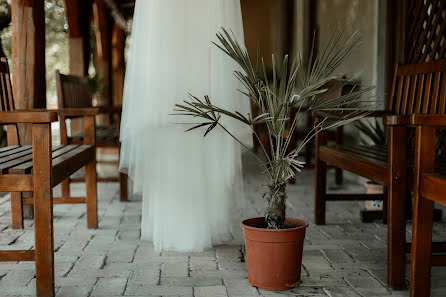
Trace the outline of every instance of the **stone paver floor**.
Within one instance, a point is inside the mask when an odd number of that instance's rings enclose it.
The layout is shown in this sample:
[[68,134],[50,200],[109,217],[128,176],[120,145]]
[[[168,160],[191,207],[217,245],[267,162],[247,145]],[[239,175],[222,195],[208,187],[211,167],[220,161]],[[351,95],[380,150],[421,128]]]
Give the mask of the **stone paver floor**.
[[[408,291],[391,291],[385,286],[386,270],[386,225],[379,223],[360,223],[359,212],[364,203],[354,202],[327,203],[327,226],[313,225],[313,170],[305,170],[298,177],[295,185],[290,185],[288,191],[288,214],[309,221],[310,225],[307,231],[302,270],[302,283],[299,287],[286,292],[267,292],[249,286],[241,244],[242,236],[238,220],[234,220],[233,241],[201,253],[156,252],[150,243],[139,240],[140,233],[141,201],[121,203],[118,198],[118,185],[114,183],[101,183],[98,188],[100,221],[98,230],[86,230],[85,205],[58,205],[54,206],[56,276],[57,296],[75,297],[80,296],[169,296],[198,297],[303,296],[362,297],[408,296]],[[34,262],[1,262],[0,267],[0,296],[33,296],[35,291]],[[0,198],[0,249],[31,249],[34,243],[33,222],[26,219],[26,230],[10,230],[9,195]],[[262,215],[264,204],[261,196],[264,189],[258,187],[263,181],[251,158],[244,156],[246,203],[243,215],[247,217]],[[446,296],[446,268],[433,268],[432,296]],[[330,191],[364,191],[363,187],[347,180],[341,188],[333,187],[331,173],[329,179]],[[434,225],[434,239],[446,239],[445,222]],[[84,190],[81,184],[72,188],[73,194],[81,194]],[[410,238],[410,224],[406,235]]]

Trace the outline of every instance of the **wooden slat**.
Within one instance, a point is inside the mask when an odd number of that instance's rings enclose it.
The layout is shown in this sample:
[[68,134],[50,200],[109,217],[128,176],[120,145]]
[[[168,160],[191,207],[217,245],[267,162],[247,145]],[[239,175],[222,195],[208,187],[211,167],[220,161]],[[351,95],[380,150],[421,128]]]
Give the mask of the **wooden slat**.
[[0,153],[11,150],[12,149],[19,147],[20,146],[14,145],[10,145],[12,146],[8,146],[0,148]]
[[415,100],[416,88],[418,79],[418,75],[413,75],[413,79],[410,88],[409,101],[408,110],[408,114],[412,114],[414,112]]
[[0,175],[0,191],[5,192],[20,192],[33,191],[33,184],[32,175],[16,174],[8,174],[6,175]]
[[[30,172],[33,167],[33,161],[32,159],[28,161],[23,163],[18,164],[11,168],[9,170],[10,173],[17,173]],[[65,146],[61,146],[53,147],[52,158],[56,158],[61,155],[78,147],[77,145],[69,145]]]
[[[30,171],[33,165],[33,150],[30,150],[29,153],[23,156],[13,159],[10,161],[0,164],[0,168],[1,172],[6,173],[8,172],[13,173],[20,173],[25,172],[28,167]],[[59,151],[62,150],[66,147],[60,146],[55,146],[53,147],[52,148],[53,154],[57,154],[61,152]]]
[[441,77],[441,73],[440,72],[436,72],[434,77],[432,94],[431,98],[430,107],[430,113],[437,113],[437,106],[439,94],[439,86]]
[[[116,182],[120,179],[117,177],[101,177],[103,178],[98,177],[97,180],[97,182]],[[70,182],[75,183],[83,183],[85,182],[85,178],[70,178]],[[102,162],[97,162],[100,163]]]
[[381,194],[326,194],[326,200],[329,201],[356,201],[375,200],[383,200],[385,195]]
[[402,94],[404,79],[403,77],[399,77],[398,80],[397,94],[396,97],[395,111],[397,114],[401,114],[400,107],[401,109],[401,104]]
[[17,250],[13,251],[7,250],[9,251],[0,251],[0,261],[35,261],[35,251],[33,250]]
[[400,114],[407,114],[408,98],[409,88],[411,80],[411,79],[410,75],[406,75],[405,77],[404,75],[404,90],[402,96],[403,96],[402,101],[400,112]]
[[10,147],[4,147],[6,148],[10,148],[12,149],[5,150],[0,153],[0,158],[3,158],[10,155],[15,154],[22,151],[27,150],[31,148],[31,146],[12,146]]
[[75,172],[84,166],[95,157],[95,147],[88,145],[78,147],[54,159],[53,160],[53,166],[52,170],[53,176],[53,187],[61,182],[66,179]]
[[432,255],[432,260],[431,258],[432,266],[446,266],[446,255]]
[[[53,204],[81,204],[86,202],[86,198],[84,197],[53,197]],[[23,204],[26,205],[33,205],[34,203],[34,199],[33,197],[29,197],[27,198],[23,198]]]
[[440,114],[444,114],[445,113],[446,101],[446,76],[444,73],[442,76],[442,81],[440,90],[439,101],[438,113]]
[[415,113],[421,113],[422,103],[423,85],[424,87],[425,73],[421,74],[418,81],[416,97]]
[[370,179],[376,182],[384,185],[388,185],[387,172],[387,168],[386,164],[380,163],[373,159],[363,158],[356,157],[351,154],[340,151],[323,145],[320,149],[320,160],[328,163],[334,166],[339,167],[359,175]]
[[[446,242],[432,242],[432,253],[446,253]],[[406,243],[406,253],[410,253],[411,251],[411,243]]]
[[421,178],[420,191],[421,195],[426,198],[433,201],[446,205],[446,177],[438,174],[423,174]]
[[422,113],[428,113],[429,107],[429,102],[431,90],[432,74],[433,73],[428,73],[426,79],[425,87],[424,90],[424,94],[422,102]]

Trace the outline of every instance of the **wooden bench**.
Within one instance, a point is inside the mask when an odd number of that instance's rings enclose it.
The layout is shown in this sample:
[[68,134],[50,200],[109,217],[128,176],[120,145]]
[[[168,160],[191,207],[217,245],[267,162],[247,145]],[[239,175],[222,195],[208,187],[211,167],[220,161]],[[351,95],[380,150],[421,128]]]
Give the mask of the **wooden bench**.
[[[315,138],[316,154],[315,183],[315,224],[325,224],[326,201],[355,200],[374,200],[387,199],[388,231],[388,283],[393,289],[405,288],[405,254],[407,249],[405,237],[406,198],[410,188],[412,172],[412,163],[408,153],[408,126],[411,114],[418,113],[433,114],[446,112],[446,84],[444,80],[446,69],[446,60],[438,60],[440,61],[400,66],[396,65],[391,97],[387,107],[388,112],[377,112],[371,115],[376,116],[390,115],[384,116],[384,123],[387,127],[388,141],[387,146],[366,147],[357,145],[349,146],[336,146],[326,145],[326,133],[319,133]],[[385,186],[385,198],[381,195],[355,194],[326,194],[326,174],[327,164],[347,170]]]
[[[57,69],[56,74],[56,79],[58,94],[58,104],[59,108],[93,108],[92,95],[92,91],[87,77],[83,77],[70,75],[63,75]],[[119,133],[119,122],[114,125],[100,125],[96,126],[96,148],[120,148]],[[69,136],[67,131],[66,120],[69,116],[60,116],[60,127],[61,143],[65,145],[72,144],[81,144],[84,140],[84,133],[74,133]],[[114,182],[116,181],[120,183],[120,201],[128,201],[127,184],[128,176],[120,172],[118,178],[98,178],[98,182]],[[105,106],[103,107],[97,107],[99,111],[99,115],[117,115],[118,120],[120,118],[122,107]],[[70,178],[62,183],[62,192],[63,196],[69,196],[69,184],[72,182],[84,182],[83,178]],[[108,163],[110,162],[98,160],[97,163]],[[119,163],[113,161],[110,163]]]
[[[15,111],[7,60],[3,58],[0,61],[0,101],[1,105],[0,118],[0,125],[7,125],[8,135],[8,141],[16,143],[0,149],[0,191],[11,192],[11,213],[13,227],[23,227],[21,212],[23,203],[34,205],[34,221],[35,243],[34,250],[15,250],[0,251],[0,261],[35,261],[36,277],[36,295],[40,297],[55,296],[54,282],[53,203],[66,203],[65,199],[53,201],[52,188],[64,180],[73,173],[85,166],[86,176],[86,198],[83,202],[87,203],[87,217],[88,227],[97,228],[97,201],[95,152],[94,121],[95,112],[91,110],[72,110],[60,111],[64,115],[84,115],[85,145],[60,146],[52,147],[51,128],[51,122],[57,121],[59,115],[54,111]],[[20,146],[19,141],[17,123],[24,123],[32,125],[32,146]],[[32,192],[32,198],[21,199],[21,192]]]
[[[446,115],[426,115],[414,114],[411,119],[411,124],[416,126],[415,147],[414,185],[413,189],[414,193],[411,256],[410,297],[425,297],[430,296],[430,286],[431,266],[446,266],[446,254],[436,254],[437,251],[432,246],[432,238],[433,204],[436,202],[446,205],[446,173],[445,168],[439,168],[435,161],[436,139],[436,128],[446,129]],[[445,77],[442,84],[446,84]]]

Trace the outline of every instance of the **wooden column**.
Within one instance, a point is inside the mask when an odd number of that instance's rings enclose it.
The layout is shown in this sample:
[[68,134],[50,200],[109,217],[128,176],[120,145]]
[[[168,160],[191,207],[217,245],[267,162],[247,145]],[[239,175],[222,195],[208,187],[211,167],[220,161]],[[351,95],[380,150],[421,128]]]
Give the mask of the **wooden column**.
[[[44,0],[12,0],[12,62],[13,84],[13,92],[15,100],[16,109],[46,108],[46,90],[45,67],[45,33]],[[32,140],[31,130],[31,126],[19,125],[20,141],[21,144],[31,144]]]
[[111,98],[111,31],[111,25],[113,21],[108,12],[105,4],[103,0],[95,0],[93,7],[94,22],[97,28],[96,35],[96,47],[97,59],[96,64],[98,79],[104,85],[104,89],[101,95],[98,99],[98,105],[106,105],[110,106],[112,101]]
[[112,102],[114,106],[122,106],[123,89],[124,85],[125,67],[126,67],[125,62],[124,53],[125,47],[126,35],[124,31],[120,26],[115,23],[113,28],[112,41],[112,90],[113,99]]
[[[12,18],[12,62],[13,92],[16,109],[46,108],[46,89],[45,66],[45,25],[44,0],[11,0]],[[28,145],[32,144],[32,125],[28,124],[18,124],[20,145]],[[33,208],[30,204],[23,207],[23,214],[25,218],[33,218]],[[23,197],[31,197],[33,193],[23,193]],[[20,193],[11,196],[20,200]],[[21,227],[17,225],[14,227]]]
[[92,2],[89,0],[65,0],[65,9],[68,26],[69,54],[70,74],[82,76],[88,75],[89,56],[90,52],[89,35],[89,27],[92,7],[91,6]]

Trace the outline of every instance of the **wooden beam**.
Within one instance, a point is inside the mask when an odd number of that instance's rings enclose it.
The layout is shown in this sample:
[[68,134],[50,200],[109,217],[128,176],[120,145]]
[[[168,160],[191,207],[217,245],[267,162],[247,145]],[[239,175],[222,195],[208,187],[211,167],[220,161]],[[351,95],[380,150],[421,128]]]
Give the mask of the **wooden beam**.
[[[111,105],[111,33],[111,27],[113,19],[110,16],[107,10],[104,0],[94,0],[93,9],[94,22],[97,28],[96,35],[96,48],[97,58],[96,65],[98,77],[98,80],[102,82],[105,87],[101,95],[98,99],[98,105]],[[107,120],[102,117],[98,119],[99,124]]]
[[[12,70],[14,83],[13,84],[13,92],[15,99],[15,105],[17,109],[46,108],[46,102],[45,56],[45,29],[44,6],[44,0],[35,0],[31,1],[17,0],[11,0],[12,12]],[[31,125],[22,125],[19,126],[19,131],[21,144],[31,144]]]
[[112,82],[113,88],[112,92],[113,96],[113,106],[122,106],[123,90],[124,86],[125,66],[126,68],[124,54],[125,48],[126,34],[122,28],[115,23],[113,28],[112,41]]
[[35,259],[35,251],[33,250],[13,250],[11,251],[0,251],[0,261],[34,261]]
[[69,54],[70,74],[82,76],[88,75],[89,57],[90,50],[89,35],[89,27],[92,10],[92,0],[65,0],[65,9],[68,26]]
[[123,31],[127,34],[131,33],[128,27],[126,18],[123,16],[116,3],[114,0],[104,0],[105,4],[106,4],[110,11],[111,16],[113,17],[116,25]]

